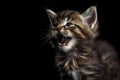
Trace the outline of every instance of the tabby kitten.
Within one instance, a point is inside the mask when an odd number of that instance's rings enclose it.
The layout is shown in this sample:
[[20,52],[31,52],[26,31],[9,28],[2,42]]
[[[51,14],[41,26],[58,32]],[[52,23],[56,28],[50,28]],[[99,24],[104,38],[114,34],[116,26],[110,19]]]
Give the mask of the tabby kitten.
[[96,7],[94,6],[89,7],[84,13],[80,14],[80,13],[76,11],[70,10],[63,11],[57,14],[51,10],[48,9],[46,10],[49,18],[50,19],[51,27],[49,34],[51,38],[50,37],[50,42],[52,45],[56,50],[56,54],[55,58],[56,66],[57,66],[60,73],[61,80],[120,80],[120,70],[119,63],[118,59],[117,54],[113,48],[105,41],[97,40],[96,38],[98,35],[98,27],[97,14]]

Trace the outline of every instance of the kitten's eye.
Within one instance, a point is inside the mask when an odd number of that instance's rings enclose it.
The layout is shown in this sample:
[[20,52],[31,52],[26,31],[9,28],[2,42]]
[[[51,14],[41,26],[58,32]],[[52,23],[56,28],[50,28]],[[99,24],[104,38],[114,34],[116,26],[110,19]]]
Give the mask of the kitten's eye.
[[69,22],[66,24],[66,26],[71,27],[73,26],[73,23]]
[[54,23],[53,26],[56,27],[58,26],[58,23]]

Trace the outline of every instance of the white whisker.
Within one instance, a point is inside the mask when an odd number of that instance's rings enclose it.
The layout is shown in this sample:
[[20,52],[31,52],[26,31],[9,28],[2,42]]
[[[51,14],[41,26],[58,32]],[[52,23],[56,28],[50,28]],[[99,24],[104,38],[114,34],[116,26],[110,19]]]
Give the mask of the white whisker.
[[47,43],[48,43],[48,42],[51,38],[49,34],[40,39],[41,46],[42,46]]

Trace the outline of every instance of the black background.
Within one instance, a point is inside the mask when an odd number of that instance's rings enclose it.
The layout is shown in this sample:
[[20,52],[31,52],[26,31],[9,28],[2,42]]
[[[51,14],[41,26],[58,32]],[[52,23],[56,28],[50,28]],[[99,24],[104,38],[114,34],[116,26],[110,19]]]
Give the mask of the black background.
[[26,76],[28,77],[35,80],[59,80],[58,78],[58,74],[54,65],[54,53],[52,53],[52,49],[46,44],[42,45],[42,44],[44,41],[43,39],[41,42],[41,39],[45,36],[46,30],[49,30],[49,21],[47,15],[45,11],[46,8],[50,9],[56,12],[68,9],[79,10],[77,11],[83,12],[88,8],[93,5],[97,6],[98,17],[99,23],[99,29],[101,33],[101,34],[100,38],[106,40],[116,49],[119,54],[120,50],[119,44],[120,46],[119,37],[120,33],[119,26],[119,20],[118,20],[120,16],[119,14],[120,8],[119,10],[120,5],[116,3],[120,3],[113,0],[75,0],[43,0],[43,2],[41,1],[37,2],[35,1],[30,3],[29,6],[27,6],[30,11],[28,18],[30,19],[30,23],[28,24],[32,25],[32,29],[30,32],[32,33],[30,37],[31,37],[29,41],[30,41],[29,44],[30,45],[28,51],[25,56],[26,60],[25,65],[27,64],[27,67],[25,68],[27,71],[26,75],[27,74],[29,73],[30,74]]

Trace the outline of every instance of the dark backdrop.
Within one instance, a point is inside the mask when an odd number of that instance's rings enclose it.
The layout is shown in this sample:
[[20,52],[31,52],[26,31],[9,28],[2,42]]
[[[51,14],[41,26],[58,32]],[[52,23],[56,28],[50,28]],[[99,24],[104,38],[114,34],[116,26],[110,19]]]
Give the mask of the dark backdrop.
[[41,39],[45,36],[46,30],[49,30],[49,22],[45,9],[48,8],[56,12],[57,11],[65,10],[66,9],[70,9],[77,10],[82,12],[86,10],[89,7],[93,5],[97,6],[98,15],[99,25],[100,25],[99,29],[101,33],[101,38],[106,40],[118,51],[116,52],[120,52],[120,49],[119,44],[120,46],[119,37],[120,33],[119,29],[119,25],[120,23],[118,19],[120,17],[119,14],[119,6],[115,0],[78,0],[43,0],[43,2],[41,1],[37,2],[35,1],[31,2],[30,7],[30,9],[28,5],[28,7],[30,10],[30,17],[29,15],[30,21],[30,25],[32,25],[32,34],[30,39],[33,41],[29,43],[31,45],[29,51],[30,51],[27,56],[27,61],[28,65],[26,69],[27,69],[29,74],[28,77],[35,80],[39,79],[40,80],[59,80],[58,77],[58,73],[54,65],[54,52],[53,54],[51,47],[46,44],[44,39]]

